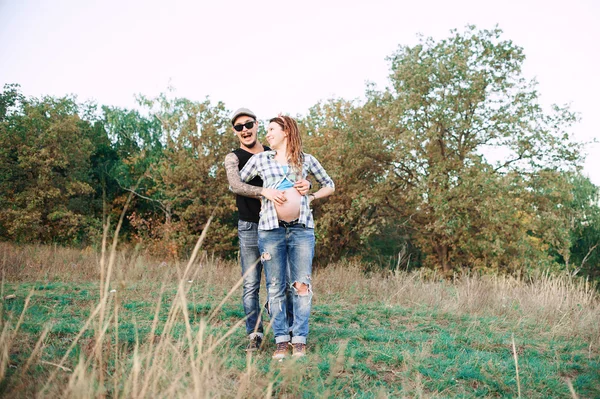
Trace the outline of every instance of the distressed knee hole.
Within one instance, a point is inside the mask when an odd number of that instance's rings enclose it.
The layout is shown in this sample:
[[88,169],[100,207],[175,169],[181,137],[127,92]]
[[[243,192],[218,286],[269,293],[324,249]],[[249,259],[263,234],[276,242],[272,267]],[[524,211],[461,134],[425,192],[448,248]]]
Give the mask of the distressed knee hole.
[[[274,298],[270,298],[268,301],[268,314],[270,315],[272,314],[273,304],[275,301],[275,299]],[[283,310],[282,304],[283,302],[282,300],[278,300],[277,302],[279,306],[279,312],[282,312]]]
[[271,260],[271,254],[268,252],[263,252],[261,256],[261,260],[262,262],[266,261]]
[[308,284],[296,282],[293,285],[293,286],[298,294],[298,295],[303,296],[309,295],[310,293],[310,287]]

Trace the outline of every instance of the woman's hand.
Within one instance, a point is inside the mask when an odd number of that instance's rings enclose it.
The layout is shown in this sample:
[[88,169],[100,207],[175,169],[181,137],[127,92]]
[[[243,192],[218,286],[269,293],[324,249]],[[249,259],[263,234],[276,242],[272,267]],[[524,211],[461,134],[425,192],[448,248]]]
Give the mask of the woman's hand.
[[305,179],[301,179],[303,180],[299,180],[294,183],[294,187],[299,193],[299,194],[303,196],[307,194],[310,188],[310,182]]
[[284,191],[268,188],[263,188],[261,192],[261,195],[278,205],[282,205],[286,200]]

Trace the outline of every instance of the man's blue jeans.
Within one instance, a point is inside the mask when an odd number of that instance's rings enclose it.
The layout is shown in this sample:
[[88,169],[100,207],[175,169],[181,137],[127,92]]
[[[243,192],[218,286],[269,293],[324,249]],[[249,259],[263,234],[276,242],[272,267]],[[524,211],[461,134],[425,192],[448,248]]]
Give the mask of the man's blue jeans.
[[[258,244],[258,224],[253,222],[238,220],[238,234],[240,250],[240,258],[242,271],[242,275],[244,275],[242,300],[246,319],[246,329],[248,336],[256,333],[263,334],[263,328],[259,295],[261,278],[263,267],[262,263],[259,261],[260,255]],[[288,317],[290,324],[290,329],[293,320],[291,294],[289,289],[287,293],[289,299],[288,312]]]
[[238,234],[240,249],[240,256],[243,279],[243,293],[242,298],[244,310],[246,317],[246,330],[249,335],[256,332],[262,335],[263,329],[259,299],[259,294],[262,271],[262,264],[259,260],[260,255],[258,244],[258,225],[257,223],[238,220]]
[[[293,335],[291,343],[305,343],[308,336],[309,328],[308,324],[312,302],[312,284],[311,279],[315,240],[314,229],[306,228],[299,224],[286,227],[279,227],[275,229],[266,231],[259,231],[259,247],[263,266],[265,270],[268,295],[268,304],[272,321],[272,326],[277,343],[290,341],[289,327],[291,323]],[[289,322],[286,310],[288,305],[286,294],[289,288],[293,293],[292,297],[293,307],[293,323]],[[294,286],[295,283],[308,285],[308,292],[302,296]]]

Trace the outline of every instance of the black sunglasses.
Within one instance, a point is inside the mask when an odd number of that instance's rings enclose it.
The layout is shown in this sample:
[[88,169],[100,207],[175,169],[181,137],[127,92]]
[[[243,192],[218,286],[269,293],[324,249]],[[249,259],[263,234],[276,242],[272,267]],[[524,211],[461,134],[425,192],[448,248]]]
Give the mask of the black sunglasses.
[[239,132],[241,132],[245,126],[246,129],[251,129],[254,127],[255,121],[249,121],[244,124],[238,124],[234,126],[234,129]]

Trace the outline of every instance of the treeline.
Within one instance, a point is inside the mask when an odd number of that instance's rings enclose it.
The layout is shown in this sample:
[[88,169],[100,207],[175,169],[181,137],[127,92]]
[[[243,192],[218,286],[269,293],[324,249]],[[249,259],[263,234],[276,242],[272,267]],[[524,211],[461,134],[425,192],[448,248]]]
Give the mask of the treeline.
[[[379,90],[369,85],[362,100],[334,99],[317,104],[299,119],[306,151],[318,157],[336,183],[336,194],[326,201],[315,205],[318,262],[323,263],[350,256],[394,267],[437,267],[446,272],[462,268],[515,272],[543,268],[564,268],[594,277],[600,276],[600,215],[597,187],[579,173],[582,164],[581,145],[570,138],[570,128],[578,117],[566,107],[555,107],[550,113],[540,108],[535,83],[522,78],[523,49],[504,39],[500,30],[480,31],[472,26],[443,40],[423,39],[417,46],[401,46],[390,57],[389,87]],[[236,210],[233,196],[228,190],[223,164],[224,156],[238,145],[228,120],[230,112],[222,102],[194,101],[163,94],[155,98],[139,97],[139,108],[134,110],[79,102],[73,97],[24,97],[18,85],[6,85],[0,96],[0,238],[11,241],[91,245],[100,243],[104,224],[109,220],[114,225],[129,196],[133,196],[124,225],[124,240],[162,256],[185,257],[212,213],[214,218],[205,246],[220,256],[236,256]]]

